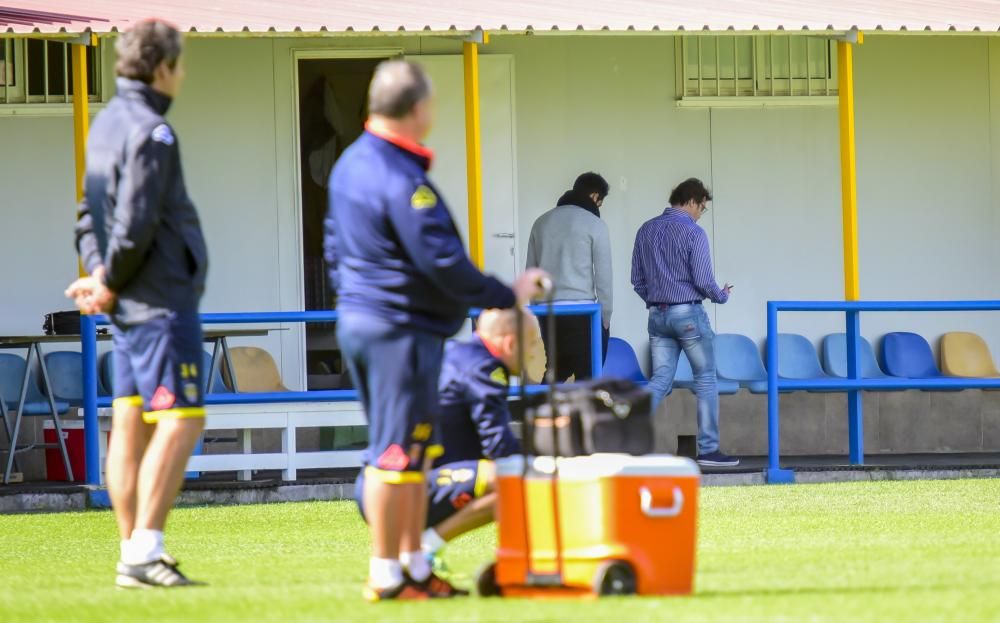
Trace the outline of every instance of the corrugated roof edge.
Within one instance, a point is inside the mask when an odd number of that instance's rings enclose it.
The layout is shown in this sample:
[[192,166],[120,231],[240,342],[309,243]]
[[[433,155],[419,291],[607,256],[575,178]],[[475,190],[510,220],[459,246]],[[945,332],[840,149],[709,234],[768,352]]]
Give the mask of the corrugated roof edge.
[[[502,35],[565,36],[581,35],[624,36],[663,35],[688,34],[754,34],[807,32],[829,34],[840,34],[855,30],[868,34],[899,34],[972,35],[976,34],[995,35],[1000,34],[1000,24],[993,26],[977,26],[960,30],[954,24],[945,29],[935,29],[928,25],[918,29],[901,25],[892,29],[880,24],[873,27],[860,29],[855,25],[845,28],[838,28],[831,24],[821,29],[805,25],[793,30],[780,25],[774,28],[766,28],[756,25],[749,28],[737,28],[732,25],[714,29],[707,25],[695,28],[688,28],[683,25],[668,27],[657,25],[641,29],[634,26],[616,30],[606,26],[596,29],[588,29],[581,25],[571,28],[564,28],[554,25],[547,29],[538,29],[531,25],[519,28],[503,24],[496,28],[484,28],[460,29],[453,24],[446,29],[435,29],[429,25],[414,29],[408,29],[402,25],[393,30],[373,26],[371,30],[359,30],[351,26],[341,30],[335,30],[323,25],[316,30],[305,30],[299,25],[290,30],[278,30],[273,25],[264,30],[255,30],[247,24],[226,30],[221,26],[202,30],[192,27],[186,30],[187,34],[202,37],[271,37],[390,36],[408,35],[423,36],[453,36],[482,30],[491,34]],[[9,25],[5,28],[0,25],[0,36],[60,35],[73,36],[94,33],[101,35],[115,34],[121,31],[116,25],[106,29],[78,29],[68,28],[64,25],[51,28],[16,28]]]

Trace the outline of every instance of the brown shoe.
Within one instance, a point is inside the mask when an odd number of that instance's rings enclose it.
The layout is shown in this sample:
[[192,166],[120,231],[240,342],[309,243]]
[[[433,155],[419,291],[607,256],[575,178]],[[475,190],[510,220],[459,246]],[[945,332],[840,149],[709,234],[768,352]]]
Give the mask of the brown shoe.
[[469,596],[469,591],[458,588],[432,572],[424,582],[418,583],[434,598],[449,598],[465,596]]
[[411,579],[408,575],[404,574],[403,582],[396,586],[387,588],[376,588],[367,583],[363,588],[362,595],[365,600],[372,603],[376,602],[394,600],[425,600],[436,596],[430,593],[424,583],[418,583]]

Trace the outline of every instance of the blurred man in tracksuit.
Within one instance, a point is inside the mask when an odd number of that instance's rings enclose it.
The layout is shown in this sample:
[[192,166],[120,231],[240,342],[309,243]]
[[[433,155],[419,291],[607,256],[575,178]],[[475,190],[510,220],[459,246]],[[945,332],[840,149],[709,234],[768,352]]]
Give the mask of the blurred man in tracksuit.
[[[423,552],[434,561],[439,560],[438,555],[446,543],[493,520],[496,500],[494,460],[521,453],[521,446],[511,427],[511,416],[508,406],[509,377],[522,373],[519,348],[524,347],[524,365],[530,376],[540,377],[545,364],[538,321],[529,311],[523,311],[523,338],[519,345],[517,338],[517,312],[513,309],[490,309],[483,312],[477,320],[475,334],[467,340],[449,342],[446,346],[439,383],[440,411],[436,438],[443,447],[443,454],[435,460],[427,481],[428,503],[426,526],[422,538]],[[357,479],[355,495],[364,516],[361,496],[365,480],[363,471]]]
[[177,562],[164,552],[163,533],[166,518],[180,488],[184,469],[205,423],[202,384],[203,341],[198,309],[206,278],[207,253],[197,213],[185,189],[177,137],[164,117],[183,80],[180,33],[162,21],[147,19],[120,36],[116,44],[117,94],[95,119],[87,142],[85,192],[80,206],[75,238],[82,263],[90,276],[75,281],[66,292],[84,313],[109,313],[113,323],[114,396],[112,433],[107,456],[107,483],[121,538],[121,558],[117,568],[117,586],[133,588],[186,586],[192,583],[178,569]]
[[365,132],[341,157],[331,173],[325,247],[331,282],[338,291],[337,338],[369,421],[369,444],[366,453],[363,499],[372,538],[372,554],[364,596],[368,601],[449,597],[464,593],[434,575],[420,549],[427,507],[425,472],[438,449],[431,446],[439,401],[437,387],[445,338],[459,330],[470,306],[508,308],[530,299],[538,290],[543,271],[526,271],[511,288],[480,272],[469,260],[445,202],[427,175],[434,155],[420,143],[431,128],[431,83],[422,69],[414,63],[398,60],[383,62],[376,70],[369,89],[369,118]]

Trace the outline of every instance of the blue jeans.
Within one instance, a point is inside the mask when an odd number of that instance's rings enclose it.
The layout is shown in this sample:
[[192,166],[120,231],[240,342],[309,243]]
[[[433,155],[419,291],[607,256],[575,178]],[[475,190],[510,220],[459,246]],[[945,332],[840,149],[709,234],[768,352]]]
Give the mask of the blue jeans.
[[713,342],[714,336],[707,313],[702,305],[676,305],[664,310],[653,308],[649,311],[648,329],[652,356],[653,374],[649,387],[653,395],[654,412],[659,403],[671,392],[681,349],[685,352],[691,365],[694,379],[694,389],[697,399],[698,439],[698,455],[716,452],[719,448],[719,402]]

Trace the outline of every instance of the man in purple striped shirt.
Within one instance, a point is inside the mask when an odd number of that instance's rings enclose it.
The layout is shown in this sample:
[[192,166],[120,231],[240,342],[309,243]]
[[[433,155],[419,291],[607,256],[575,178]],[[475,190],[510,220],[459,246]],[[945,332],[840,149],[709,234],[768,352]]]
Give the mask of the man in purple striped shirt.
[[740,461],[721,452],[719,446],[719,403],[713,343],[714,335],[702,302],[705,298],[720,304],[727,302],[732,288],[729,284],[719,288],[714,276],[707,235],[697,222],[707,209],[707,203],[713,198],[701,180],[690,178],[677,186],[671,193],[670,206],[659,216],[644,223],[637,234],[633,254],[631,280],[634,288],[649,310],[648,328],[653,364],[653,376],[650,383],[655,408],[663,398],[671,392],[680,352],[684,350],[691,364],[697,401],[698,431],[698,463],[704,466],[736,466]]

